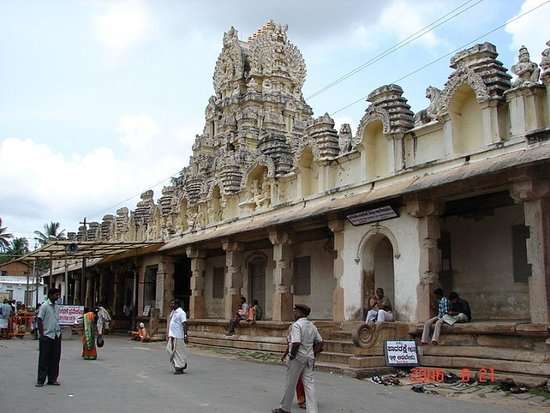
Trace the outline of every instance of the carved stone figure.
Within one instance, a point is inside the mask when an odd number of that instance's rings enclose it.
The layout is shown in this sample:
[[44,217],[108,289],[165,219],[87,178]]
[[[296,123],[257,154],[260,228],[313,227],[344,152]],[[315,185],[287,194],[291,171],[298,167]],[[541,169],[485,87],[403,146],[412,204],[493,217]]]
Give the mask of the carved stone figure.
[[541,70],[542,68],[543,76],[550,74],[550,41],[547,41],[546,44],[547,48],[544,49],[542,53],[542,57],[540,65]]
[[537,64],[531,61],[529,53],[526,47],[522,46],[519,50],[518,63],[512,66],[511,71],[518,77],[513,82],[512,86],[515,87],[531,86],[537,84],[539,79],[540,73],[540,69]]
[[429,86],[426,90],[426,98],[428,98],[430,102],[428,108],[422,110],[414,115],[415,127],[432,121],[437,119],[437,114],[440,104],[441,90],[433,86]]

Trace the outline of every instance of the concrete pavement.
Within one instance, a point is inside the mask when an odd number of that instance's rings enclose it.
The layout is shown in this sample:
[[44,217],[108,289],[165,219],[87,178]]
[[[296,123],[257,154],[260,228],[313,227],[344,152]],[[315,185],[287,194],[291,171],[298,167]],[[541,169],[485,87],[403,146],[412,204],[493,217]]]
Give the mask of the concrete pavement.
[[[163,412],[210,413],[214,412],[233,413],[268,413],[277,406],[282,395],[285,367],[211,356],[199,351],[190,350],[188,374],[174,377],[170,369],[163,343],[140,344],[120,337],[107,336],[97,361],[85,361],[80,358],[80,340],[63,341],[60,387],[50,386],[35,388],[38,352],[37,342],[29,339],[0,341],[0,411],[19,413],[115,412],[120,413]],[[414,393],[404,388],[386,387],[355,379],[317,372],[316,377],[320,413],[349,413],[372,412],[397,413],[415,412],[430,413],[453,413],[518,412],[513,409]],[[294,407],[293,412],[304,411]]]

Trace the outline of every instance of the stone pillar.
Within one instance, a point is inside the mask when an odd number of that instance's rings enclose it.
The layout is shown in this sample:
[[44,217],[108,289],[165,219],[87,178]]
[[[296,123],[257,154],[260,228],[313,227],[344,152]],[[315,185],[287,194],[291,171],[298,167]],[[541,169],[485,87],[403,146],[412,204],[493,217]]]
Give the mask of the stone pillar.
[[544,127],[544,106],[543,102],[544,98],[544,86],[540,85],[532,85],[511,89],[506,92],[506,99],[508,104],[510,116],[510,128],[512,137],[523,136],[527,132]]
[[[138,317],[142,315],[144,306],[144,289],[145,265],[139,265],[137,271],[136,278],[137,276],[137,281],[136,285],[137,291],[137,306],[134,310],[135,317]],[[133,294],[136,294],[136,291],[134,289]]]
[[550,70],[546,70],[545,72],[544,70],[541,76],[541,79],[546,89],[546,101],[544,106],[546,107],[546,121],[550,123]]
[[77,305],[81,305],[80,298],[81,294],[80,290],[81,286],[80,287],[81,282],[80,281],[80,276],[77,280],[75,277],[74,284],[74,289],[73,304]]
[[118,313],[117,308],[119,303],[118,302],[118,294],[119,288],[124,288],[118,284],[120,284],[120,275],[119,275],[117,270],[114,270],[112,275],[113,277],[113,289],[112,302],[108,304],[111,306],[112,315],[117,317]]
[[87,274],[86,278],[85,287],[85,300],[84,305],[88,307],[90,307],[94,304],[92,303],[93,299],[93,274]]
[[392,142],[393,154],[393,160],[392,158],[393,166],[393,170],[391,171],[397,172],[402,170],[405,166],[405,161],[404,138],[404,134],[393,134],[392,136],[393,144]]
[[[489,146],[500,141],[500,133],[498,119],[498,100],[487,100],[481,104],[482,123],[483,129],[483,137],[485,146]],[[458,137],[459,139],[462,137]]]
[[440,237],[440,224],[438,206],[436,202],[432,200],[422,198],[417,195],[412,195],[406,199],[406,209],[409,214],[418,219],[418,233],[420,250],[419,253],[419,283],[417,287],[417,306],[416,317],[417,321],[423,321],[431,318],[432,298],[432,291],[439,285],[439,276],[441,260],[440,251],[438,245],[438,241]]
[[288,233],[278,229],[273,229],[269,231],[269,238],[273,246],[273,255],[274,267],[273,274],[274,290],[272,302],[272,321],[289,321],[293,320],[293,296],[291,289],[293,275],[292,262],[291,240]]
[[527,241],[527,257],[531,267],[531,277],[529,277],[529,300],[531,323],[550,323],[550,180],[541,180],[529,178],[513,184],[511,195],[515,200],[523,202],[525,223],[529,228],[529,237]]
[[192,273],[191,282],[191,286],[192,294],[190,298],[190,318],[195,319],[201,319],[206,317],[206,312],[204,294],[204,277],[206,265],[205,251],[194,246],[187,247],[186,253],[187,257],[191,259],[191,269]]
[[237,242],[225,239],[222,243],[222,247],[226,254],[226,265],[225,288],[224,304],[225,306],[225,319],[231,319],[237,310],[240,303],[242,285],[243,281],[242,268],[242,245]]
[[174,298],[174,273],[175,271],[174,258],[170,256],[162,256],[158,267],[156,289],[156,306],[159,310],[159,317],[165,317],[169,315],[170,311],[170,303]]
[[335,252],[333,267],[333,275],[336,281],[336,285],[333,292],[332,302],[333,316],[333,321],[344,321],[345,316],[344,293],[343,283],[344,265],[343,253],[344,251],[344,235],[345,221],[342,219],[330,219],[328,225],[334,236],[334,254]]
[[441,122],[443,122],[443,137],[444,153],[445,157],[452,156],[454,152],[453,135],[453,127],[451,119],[448,113],[441,118]]

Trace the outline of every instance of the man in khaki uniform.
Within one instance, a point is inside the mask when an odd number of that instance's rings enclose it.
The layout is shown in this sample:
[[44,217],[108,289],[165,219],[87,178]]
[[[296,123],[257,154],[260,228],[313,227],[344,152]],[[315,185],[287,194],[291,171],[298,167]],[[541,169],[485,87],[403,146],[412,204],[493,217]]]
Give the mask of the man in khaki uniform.
[[314,363],[316,354],[322,351],[322,339],[316,327],[307,317],[310,313],[310,308],[305,305],[298,304],[294,306],[294,316],[296,321],[292,324],[290,333],[289,354],[289,358],[287,368],[287,380],[285,392],[282,400],[280,408],[272,410],[272,413],[290,413],[295,390],[298,379],[302,375],[306,399],[306,411],[309,413],[318,413],[317,401],[315,393],[313,374]]

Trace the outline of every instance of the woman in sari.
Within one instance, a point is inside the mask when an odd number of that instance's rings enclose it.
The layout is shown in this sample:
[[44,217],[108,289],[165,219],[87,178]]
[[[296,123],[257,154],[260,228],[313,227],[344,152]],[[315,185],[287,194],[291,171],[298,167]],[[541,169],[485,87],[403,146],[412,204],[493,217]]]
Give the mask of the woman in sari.
[[97,354],[95,338],[97,317],[94,311],[89,310],[91,309],[86,308],[83,317],[83,330],[82,341],[83,345],[82,356],[85,360],[97,360]]

